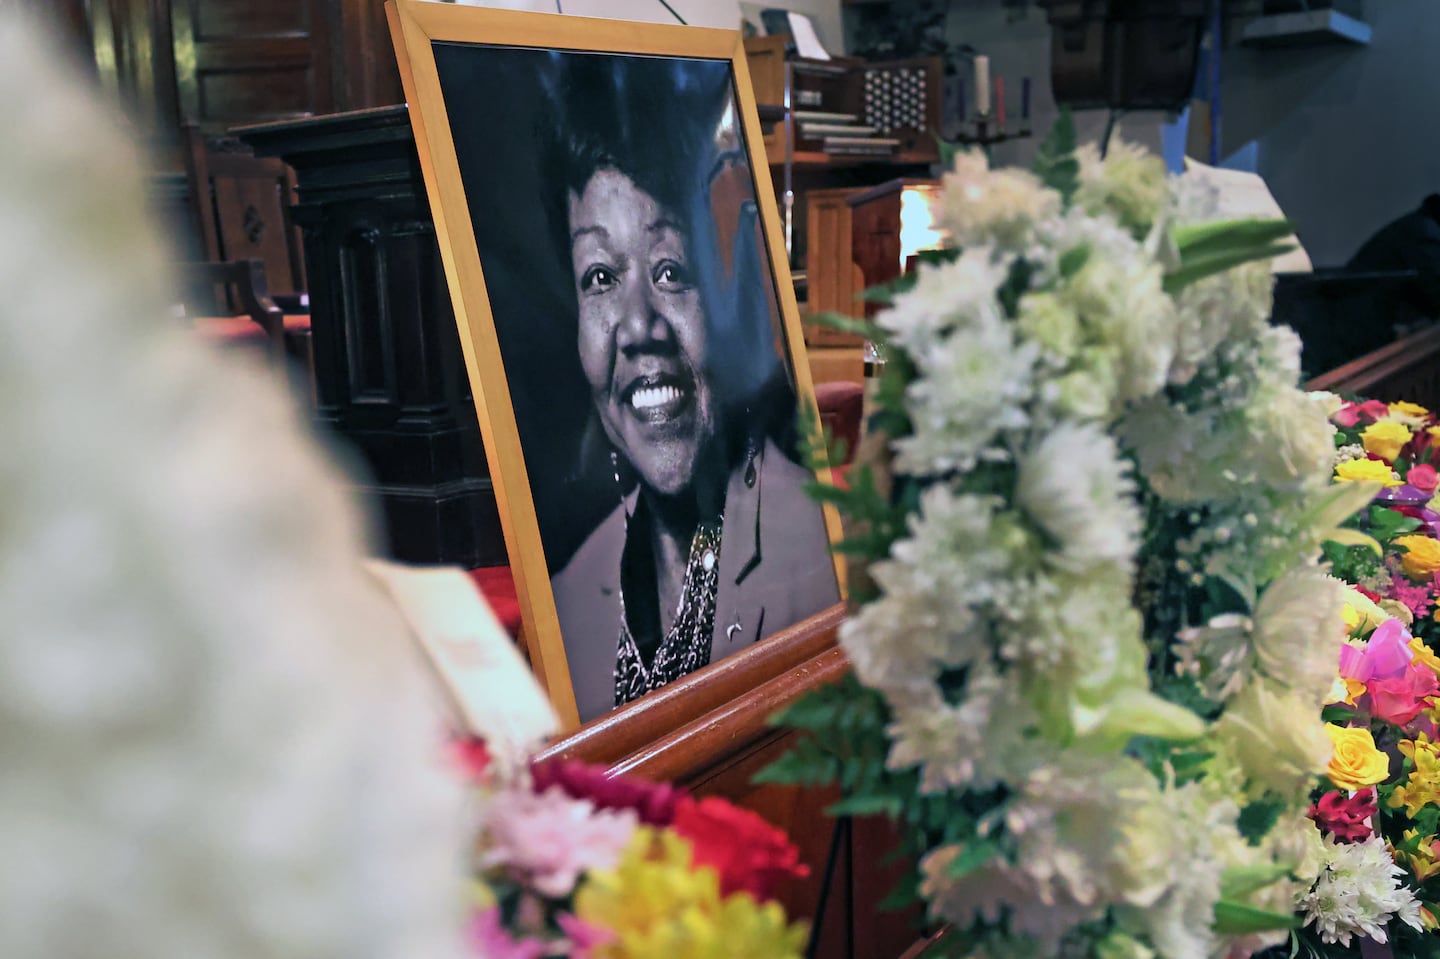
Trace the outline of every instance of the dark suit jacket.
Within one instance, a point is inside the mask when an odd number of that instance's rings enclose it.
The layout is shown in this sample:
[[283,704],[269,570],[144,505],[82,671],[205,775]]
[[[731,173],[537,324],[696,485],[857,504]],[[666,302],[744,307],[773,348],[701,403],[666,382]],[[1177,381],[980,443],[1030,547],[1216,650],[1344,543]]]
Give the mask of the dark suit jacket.
[[[767,442],[757,459],[754,486],[745,485],[743,465],[732,473],[727,490],[720,556],[720,575],[711,659],[712,663],[839,602],[839,591],[822,511],[802,490],[813,474],[786,458],[775,445]],[[567,565],[551,579],[580,719],[585,722],[614,708],[614,674],[620,631],[620,565],[625,537],[624,508],[618,507],[589,536]]]

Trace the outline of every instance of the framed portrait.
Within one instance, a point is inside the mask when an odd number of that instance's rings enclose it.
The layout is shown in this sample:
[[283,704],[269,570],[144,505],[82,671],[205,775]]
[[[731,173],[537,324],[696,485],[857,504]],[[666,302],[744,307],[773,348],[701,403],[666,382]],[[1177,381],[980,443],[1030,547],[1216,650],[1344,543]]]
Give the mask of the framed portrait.
[[818,423],[799,319],[740,35],[736,32],[394,0],[388,13],[515,578],[528,656],[567,728],[592,719],[833,606],[841,600],[842,569],[829,547],[839,534],[839,517],[806,496],[805,423]]

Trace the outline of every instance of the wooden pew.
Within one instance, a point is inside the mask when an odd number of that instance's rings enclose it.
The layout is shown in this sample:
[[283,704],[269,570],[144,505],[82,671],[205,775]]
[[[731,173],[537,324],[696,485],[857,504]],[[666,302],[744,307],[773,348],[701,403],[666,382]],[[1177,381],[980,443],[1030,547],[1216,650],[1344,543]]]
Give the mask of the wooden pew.
[[1432,409],[1440,408],[1440,323],[1404,337],[1316,377],[1305,383],[1305,389],[1355,395],[1391,402],[1407,400]]

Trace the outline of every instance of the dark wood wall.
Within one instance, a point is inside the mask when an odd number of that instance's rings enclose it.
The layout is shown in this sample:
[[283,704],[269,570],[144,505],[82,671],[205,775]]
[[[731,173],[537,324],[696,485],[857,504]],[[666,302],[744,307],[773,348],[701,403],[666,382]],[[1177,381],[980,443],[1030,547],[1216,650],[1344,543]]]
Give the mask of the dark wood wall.
[[404,102],[381,0],[26,0],[61,31],[85,71],[124,108],[144,141],[153,147],[160,168],[180,170],[179,131],[188,122],[211,134],[244,124],[338,112]]

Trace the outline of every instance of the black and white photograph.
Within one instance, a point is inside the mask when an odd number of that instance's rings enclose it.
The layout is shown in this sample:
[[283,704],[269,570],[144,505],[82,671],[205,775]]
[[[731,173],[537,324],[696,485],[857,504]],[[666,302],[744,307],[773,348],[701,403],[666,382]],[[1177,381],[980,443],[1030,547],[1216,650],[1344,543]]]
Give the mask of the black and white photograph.
[[435,42],[434,55],[523,457],[580,720],[589,720],[835,605],[841,595],[824,512],[804,491],[814,475],[804,461],[794,354],[804,363],[803,346],[788,343],[775,278],[764,224],[729,60],[637,55]]

